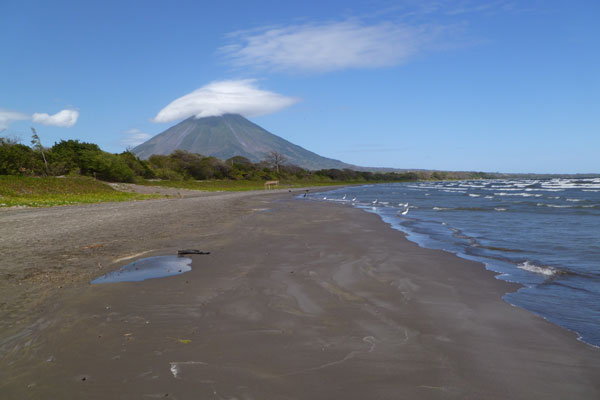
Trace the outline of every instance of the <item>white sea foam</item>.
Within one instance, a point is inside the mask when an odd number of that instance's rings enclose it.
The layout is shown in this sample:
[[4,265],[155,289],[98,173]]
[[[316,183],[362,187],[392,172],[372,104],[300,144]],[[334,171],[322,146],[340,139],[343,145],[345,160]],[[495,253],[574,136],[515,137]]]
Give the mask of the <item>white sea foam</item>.
[[600,188],[600,182],[597,181],[597,178],[592,179],[588,178],[589,179],[553,179],[547,182],[541,183],[542,187],[546,188],[546,187],[567,189],[572,188]]
[[544,192],[549,191],[553,192],[558,191],[562,191],[565,189],[557,189],[539,188],[524,188],[525,191],[532,192],[537,192],[539,191]]
[[507,209],[505,208],[494,208],[494,210],[499,211],[507,211]]
[[494,195],[501,196],[511,196],[530,197],[540,197],[543,195],[539,194],[526,193],[524,192],[516,193],[496,192],[495,191]]
[[466,190],[461,188],[442,188],[444,189],[440,189],[445,192],[456,193],[466,193]]
[[548,266],[538,266],[529,262],[530,261],[525,261],[525,262],[517,265],[518,268],[524,270],[535,273],[540,274],[547,276],[552,276],[557,274],[558,272],[555,268]]
[[479,197],[482,195],[478,194],[475,194],[469,193],[468,196],[473,197]]
[[579,202],[584,200],[572,198],[568,198],[565,200],[572,202]]
[[433,210],[439,211],[444,210],[451,210],[452,208],[437,207],[433,207]]
[[436,189],[439,187],[435,186],[417,185],[407,185],[407,187],[421,189]]
[[566,205],[558,205],[543,203],[537,203],[537,206],[544,206],[552,208],[571,208],[574,206]]

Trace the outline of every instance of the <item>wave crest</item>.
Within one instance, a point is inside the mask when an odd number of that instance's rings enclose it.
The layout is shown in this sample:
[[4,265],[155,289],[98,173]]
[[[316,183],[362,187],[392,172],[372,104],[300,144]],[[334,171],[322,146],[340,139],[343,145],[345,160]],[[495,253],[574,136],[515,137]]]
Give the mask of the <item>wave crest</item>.
[[527,261],[523,262],[525,263],[517,264],[517,268],[538,274],[549,276],[554,276],[560,274],[561,272],[555,268],[548,266],[538,266]]

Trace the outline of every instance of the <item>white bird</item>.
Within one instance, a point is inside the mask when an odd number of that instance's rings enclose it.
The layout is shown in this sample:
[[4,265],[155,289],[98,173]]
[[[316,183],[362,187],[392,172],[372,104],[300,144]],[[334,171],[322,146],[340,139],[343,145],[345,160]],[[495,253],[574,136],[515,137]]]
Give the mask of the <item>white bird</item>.
[[372,203],[373,204],[377,204],[378,200],[379,199],[375,199]]
[[352,200],[352,202],[355,202],[356,201],[356,197],[355,196]]
[[347,199],[346,198],[346,194],[345,194],[342,199],[343,200]]
[[408,213],[409,209],[407,207],[405,210],[401,212],[402,215],[406,215]]

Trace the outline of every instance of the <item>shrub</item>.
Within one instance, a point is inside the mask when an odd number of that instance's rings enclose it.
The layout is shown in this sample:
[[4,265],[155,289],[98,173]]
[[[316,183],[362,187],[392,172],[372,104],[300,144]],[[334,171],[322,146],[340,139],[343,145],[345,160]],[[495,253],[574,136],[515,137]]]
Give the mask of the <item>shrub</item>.
[[133,182],[135,175],[133,171],[122,158],[117,155],[102,152],[93,156],[89,163],[88,168],[89,166],[88,172],[92,173],[96,178],[103,180],[115,182]]
[[89,175],[93,172],[94,166],[94,160],[97,155],[104,153],[96,144],[81,142],[77,140],[61,140],[52,147],[48,153],[49,161],[53,169],[59,169],[61,174],[67,174],[78,170],[82,174]]
[[0,138],[0,175],[24,175],[39,174],[43,173],[44,169],[43,161],[39,158],[39,154],[33,151],[30,147],[2,138]]
[[149,162],[142,160],[129,151],[125,151],[119,155],[128,166],[132,169],[136,176],[139,176],[147,179],[151,179],[156,177],[155,173],[150,166]]

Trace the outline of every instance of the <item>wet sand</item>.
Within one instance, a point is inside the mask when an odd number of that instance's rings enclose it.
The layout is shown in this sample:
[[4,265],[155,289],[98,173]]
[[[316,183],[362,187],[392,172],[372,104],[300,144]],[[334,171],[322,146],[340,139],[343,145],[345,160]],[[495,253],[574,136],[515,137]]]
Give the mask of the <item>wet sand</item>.
[[[600,399],[600,351],[576,340],[575,335],[501,300],[502,295],[519,287],[498,280],[480,265],[443,252],[420,248],[380,221],[378,216],[347,207],[292,199],[289,193],[266,194],[260,192],[141,202],[0,212],[0,288],[2,307],[0,334],[0,397],[8,399],[40,398],[139,399],[150,398],[205,399]],[[210,255],[192,256],[192,271],[177,276],[140,282],[91,285],[87,282],[138,257],[172,254],[183,247],[211,251]]]

